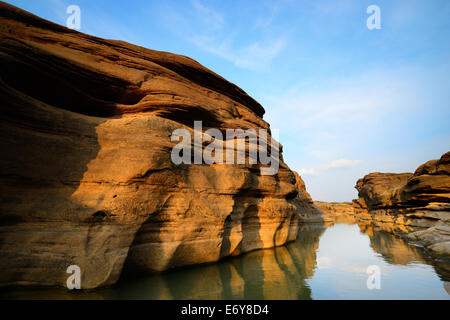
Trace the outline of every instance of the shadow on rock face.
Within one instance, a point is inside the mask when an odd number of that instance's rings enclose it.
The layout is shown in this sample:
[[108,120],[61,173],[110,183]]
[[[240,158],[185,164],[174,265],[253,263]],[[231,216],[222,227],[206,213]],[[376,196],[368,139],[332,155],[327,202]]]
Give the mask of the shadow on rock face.
[[[135,103],[143,96],[138,90],[122,80],[102,75],[65,59],[41,51],[39,47],[9,38],[2,38],[0,44],[0,97],[2,102],[0,115],[1,127],[0,148],[7,151],[0,159],[0,191],[1,221],[0,231],[1,255],[0,266],[3,271],[0,277],[0,285],[54,285],[65,286],[68,275],[66,271],[70,265],[78,265],[81,269],[83,288],[95,287],[103,284],[113,283],[117,280],[130,243],[133,237],[133,228],[119,222],[115,208],[106,202],[112,202],[113,196],[103,190],[107,184],[100,179],[93,180],[86,176],[94,160],[98,158],[101,148],[102,126],[111,119],[91,116],[113,116],[116,103]],[[80,195],[86,189],[91,196]]]
[[0,1],[0,97],[2,102],[0,117],[0,147],[5,151],[0,160],[0,242],[1,266],[0,286],[17,285],[66,286],[68,266],[77,265],[81,270],[81,287],[86,289],[115,283],[121,275],[124,263],[129,270],[159,271],[194,264],[215,262],[226,256],[279,245],[295,239],[297,228],[292,222],[297,214],[293,198],[296,193],[292,172],[281,160],[277,177],[262,177],[255,166],[231,164],[188,164],[177,166],[170,160],[175,143],[170,140],[174,130],[182,128],[192,132],[192,121],[203,120],[205,127],[213,126],[222,131],[232,128],[253,129],[269,129],[268,123],[263,120],[264,109],[241,89],[189,58],[165,52],[154,51],[123,42],[101,39],[58,26]]
[[[26,284],[64,284],[67,277],[66,268],[72,264],[79,264],[86,272],[86,267],[83,263],[93,258],[89,252],[96,233],[105,234],[105,230],[112,230],[118,227],[105,211],[101,217],[98,208],[88,206],[71,198],[72,194],[78,189],[89,164],[97,155],[100,149],[96,128],[107,119],[86,117],[51,106],[11,85],[16,82],[5,83],[2,76],[0,83],[0,95],[2,103],[0,116],[1,126],[1,149],[7,151],[0,160],[2,170],[0,174],[1,232],[1,267],[3,271],[0,277],[1,284],[13,284],[17,281]],[[21,73],[25,83],[28,73]]]
[[107,299],[116,298],[154,299],[303,299],[307,300],[311,299],[311,290],[306,281],[313,276],[316,266],[316,254],[320,236],[324,230],[322,226],[315,224],[302,227],[299,239],[285,246],[253,251],[238,257],[227,258],[218,263],[179,269],[136,279],[127,279],[118,283],[115,289],[102,289],[95,293]]

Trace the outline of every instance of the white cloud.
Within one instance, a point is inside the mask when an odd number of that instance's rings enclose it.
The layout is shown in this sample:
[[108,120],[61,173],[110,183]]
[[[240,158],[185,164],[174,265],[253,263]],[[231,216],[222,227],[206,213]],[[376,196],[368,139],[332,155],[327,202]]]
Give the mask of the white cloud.
[[281,128],[281,142],[284,146],[285,161],[294,168],[314,168],[317,175],[326,170],[352,167],[358,169],[362,159],[366,162],[367,152],[366,145],[375,139],[374,132],[379,132],[386,120],[391,121],[398,119],[398,114],[407,114],[420,106],[420,101],[429,101],[423,94],[423,86],[418,75],[424,75],[423,71],[409,68],[368,70],[362,73],[343,76],[324,82],[311,78],[297,84],[283,91],[264,98],[262,102],[267,111],[266,121],[270,123],[273,128]]
[[[401,70],[384,70],[378,69],[365,72],[361,74],[349,75],[332,80],[325,83],[317,83],[313,80],[309,83],[300,83],[277,95],[266,97],[268,114],[272,126],[293,127],[300,130],[313,128],[319,126],[325,129],[350,123],[374,122],[385,114],[401,106],[411,105],[415,102],[411,95],[403,94],[416,89],[419,85],[412,79],[407,77],[407,71]],[[286,120],[285,114],[293,115]]]
[[208,27],[208,28],[216,30],[222,28],[224,24],[224,19],[222,15],[216,11],[202,4],[200,1],[196,0],[191,0],[190,2],[196,11],[198,16]]
[[265,29],[270,28],[273,23],[279,14],[283,6],[283,4],[276,2],[271,2],[273,1],[269,2],[261,2],[261,5],[267,10],[264,10],[264,14],[256,18],[253,27],[257,29]]
[[[160,15],[169,30],[204,51],[215,55],[231,62],[238,67],[255,71],[262,70],[267,67],[272,60],[283,50],[288,42],[288,38],[287,34],[278,34],[274,35],[266,28],[258,28],[256,36],[249,41],[247,38],[242,38],[241,32],[236,32],[232,24],[227,24],[226,17],[199,0],[190,0],[191,10],[186,10],[182,12],[177,7],[165,6],[160,10],[165,13]],[[259,24],[258,19],[256,16],[254,23]]]
[[357,165],[361,163],[361,160],[353,160],[343,159],[340,159],[332,161],[329,163],[324,165],[324,168],[325,170],[335,168],[341,168],[352,167]]
[[322,269],[330,269],[333,265],[332,259],[333,258],[324,256],[320,256],[318,257],[317,258],[317,268]]
[[57,23],[62,24],[60,25],[66,26],[66,22],[68,15],[66,12],[67,8],[70,4],[66,1],[62,0],[51,0],[51,7],[54,14],[57,18]]
[[221,57],[233,63],[237,66],[243,68],[255,70],[259,69],[264,66],[277,56],[285,46],[287,41],[287,37],[281,37],[277,39],[272,39],[253,42],[244,47],[236,48],[233,44],[233,37],[231,36],[220,39],[215,36],[196,35],[187,39],[203,50]]
[[298,171],[298,172],[301,176],[308,175],[316,175],[317,173],[316,169],[312,168],[303,168]]
[[[414,170],[419,164],[443,152],[445,138],[448,146],[448,136],[439,117],[448,117],[448,100],[450,96],[445,78],[450,66],[446,64],[425,68],[418,65],[400,65],[395,68],[373,68],[359,73],[336,75],[336,79],[311,76],[292,86],[259,99],[266,108],[267,112],[265,118],[270,123],[272,128],[280,128],[280,141],[283,146],[285,162],[293,169],[308,168],[307,173],[315,171],[315,175],[306,174],[305,182],[313,199],[333,201],[348,201],[357,194],[353,187],[357,179],[371,172],[401,172]],[[439,130],[445,133],[440,136],[433,134]]]
[[363,161],[359,160],[338,159],[321,165],[316,168],[303,168],[297,171],[302,176],[314,176],[320,174],[320,173],[330,169],[334,169],[345,168],[354,167],[358,165]]

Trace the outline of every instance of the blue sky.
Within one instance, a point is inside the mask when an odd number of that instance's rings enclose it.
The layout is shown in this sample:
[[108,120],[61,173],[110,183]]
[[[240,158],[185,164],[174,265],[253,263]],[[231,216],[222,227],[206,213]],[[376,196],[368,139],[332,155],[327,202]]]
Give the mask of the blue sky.
[[[270,123],[272,128],[280,130],[280,141],[284,147],[284,159],[291,168],[300,172],[313,199],[329,201],[348,201],[358,196],[353,187],[357,179],[371,172],[401,172],[412,171],[423,162],[437,158],[450,149],[450,1],[372,0],[246,1],[179,0],[171,1],[13,0],[8,2],[56,23],[65,25],[68,15],[65,11],[70,4],[77,4],[81,9],[81,31],[99,37],[122,40],[153,49],[188,55],[242,88],[266,108],[265,120]],[[369,30],[366,25],[368,5],[379,5],[381,12],[381,29]]]

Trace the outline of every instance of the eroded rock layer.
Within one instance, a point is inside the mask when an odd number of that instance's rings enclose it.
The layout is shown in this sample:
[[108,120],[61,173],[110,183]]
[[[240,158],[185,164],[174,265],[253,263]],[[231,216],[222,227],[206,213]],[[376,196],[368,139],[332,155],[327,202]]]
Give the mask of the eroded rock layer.
[[371,220],[371,218],[368,214],[366,206],[363,199],[358,199],[351,202],[334,202],[314,201],[315,206],[320,209],[323,214],[322,218],[325,222],[332,223],[349,223],[353,224],[360,220]]
[[384,228],[407,233],[405,237],[410,240],[426,246],[433,253],[437,256],[450,258],[450,152],[446,152],[440,159],[429,161],[422,165],[413,173],[403,173],[399,174],[387,173],[372,173],[359,180],[355,187],[359,191],[359,196],[367,205],[370,218],[376,223],[384,226]]
[[189,58],[169,53],[150,50],[123,42],[101,39],[73,31],[41,19],[7,4],[0,3],[0,86],[1,108],[0,144],[2,150],[0,180],[0,285],[66,285],[68,265],[79,265],[82,276],[82,288],[91,288],[115,283],[123,272],[152,272],[192,264],[213,262],[225,257],[263,248],[281,245],[296,238],[300,214],[318,214],[304,190],[297,188],[300,181],[282,160],[276,175],[261,175],[259,164],[211,164],[175,165],[171,160],[171,151],[175,144],[170,137],[174,129],[183,128],[193,134],[193,121],[202,120],[204,128],[233,129],[269,129],[269,125],[263,120],[264,108],[236,86]]

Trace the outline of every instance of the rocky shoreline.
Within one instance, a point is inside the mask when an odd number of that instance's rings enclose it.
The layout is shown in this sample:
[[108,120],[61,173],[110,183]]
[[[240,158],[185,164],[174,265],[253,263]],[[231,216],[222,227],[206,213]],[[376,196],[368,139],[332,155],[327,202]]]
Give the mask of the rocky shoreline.
[[336,221],[348,219],[370,223],[383,230],[400,235],[405,239],[417,245],[424,246],[431,254],[437,258],[450,261],[450,152],[446,152],[440,159],[428,161],[417,168],[414,173],[371,173],[358,180],[355,187],[358,191],[359,198],[347,203],[331,203],[315,201],[315,205],[321,209],[326,221]]

